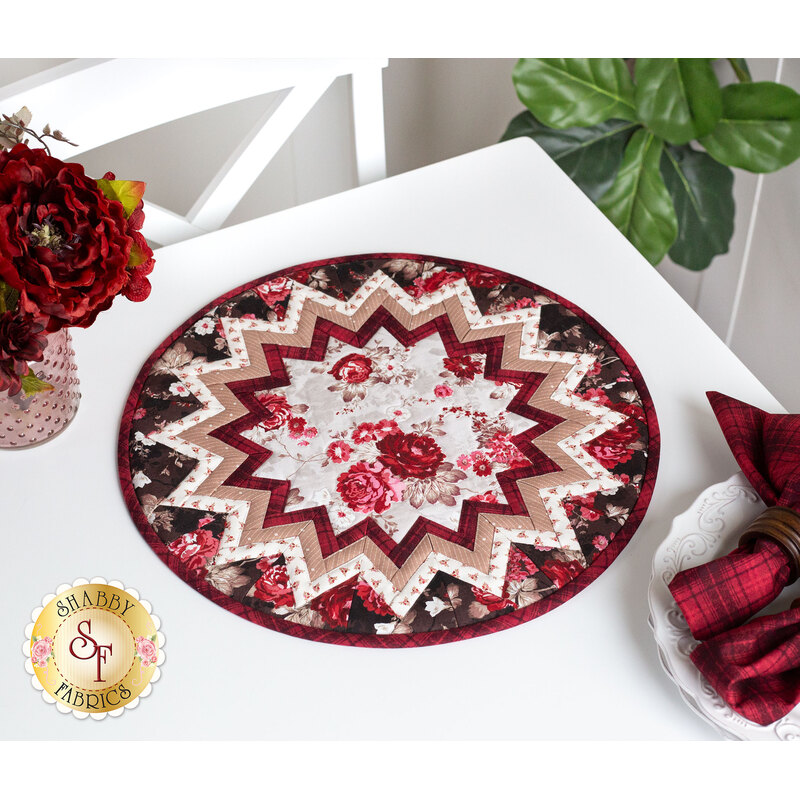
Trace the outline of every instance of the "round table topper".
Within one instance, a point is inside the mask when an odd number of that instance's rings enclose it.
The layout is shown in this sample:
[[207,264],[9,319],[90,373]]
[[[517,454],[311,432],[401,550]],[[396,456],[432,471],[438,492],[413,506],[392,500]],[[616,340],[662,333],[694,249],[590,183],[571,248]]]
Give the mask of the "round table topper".
[[656,475],[659,437],[655,412],[643,379],[630,356],[602,327],[578,307],[527,280],[487,267],[438,257],[403,254],[369,254],[308,263],[268,275],[220,297],[178,328],[145,362],[126,404],[119,439],[119,471],[124,495],[134,521],[154,551],[183,580],[220,605],[263,626],[304,638],[348,645],[391,647],[436,644],[501,630],[540,615],[569,599],[603,572],[631,538],[648,505]]

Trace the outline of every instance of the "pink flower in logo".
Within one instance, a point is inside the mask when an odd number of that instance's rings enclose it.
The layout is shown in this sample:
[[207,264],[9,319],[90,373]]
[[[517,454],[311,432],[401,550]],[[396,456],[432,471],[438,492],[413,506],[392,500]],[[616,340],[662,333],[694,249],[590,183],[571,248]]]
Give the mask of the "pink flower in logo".
[[52,637],[45,637],[38,640],[31,646],[31,656],[33,661],[38,667],[42,668],[46,667],[47,661],[52,652]]
[[157,657],[157,648],[153,640],[140,636],[135,639],[136,651],[142,662],[142,666],[147,667],[156,663]]

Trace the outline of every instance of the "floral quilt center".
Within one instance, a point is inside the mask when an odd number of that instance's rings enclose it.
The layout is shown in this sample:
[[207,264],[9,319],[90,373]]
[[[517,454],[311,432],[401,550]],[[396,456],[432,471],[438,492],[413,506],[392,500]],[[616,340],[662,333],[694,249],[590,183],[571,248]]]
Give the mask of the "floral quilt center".
[[369,517],[380,525],[387,534],[399,543],[420,515],[450,528],[457,528],[464,498],[488,502],[504,502],[497,475],[506,470],[530,464],[513,442],[516,435],[536,424],[506,409],[518,386],[484,378],[485,354],[449,355],[438,333],[430,336],[407,348],[382,329],[361,349],[331,338],[322,361],[284,360],[290,385],[256,394],[268,416],[242,435],[272,451],[256,476],[290,481],[294,509],[326,507],[333,531],[338,534]]

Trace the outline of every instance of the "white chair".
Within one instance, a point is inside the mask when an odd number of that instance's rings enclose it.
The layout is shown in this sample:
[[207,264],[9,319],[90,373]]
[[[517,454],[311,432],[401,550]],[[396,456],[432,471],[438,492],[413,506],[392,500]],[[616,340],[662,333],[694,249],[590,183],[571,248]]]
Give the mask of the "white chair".
[[252,97],[290,90],[279,94],[211,180],[185,217],[148,201],[144,232],[147,238],[166,246],[222,227],[232,211],[289,137],[338,76],[351,76],[355,165],[359,185],[386,177],[382,82],[382,71],[387,59],[267,59],[261,60],[75,59],[0,88],[0,109],[9,114],[26,105],[34,111],[36,120],[51,120],[68,133],[80,129],[80,147],[69,148],[69,157],[182,117]]

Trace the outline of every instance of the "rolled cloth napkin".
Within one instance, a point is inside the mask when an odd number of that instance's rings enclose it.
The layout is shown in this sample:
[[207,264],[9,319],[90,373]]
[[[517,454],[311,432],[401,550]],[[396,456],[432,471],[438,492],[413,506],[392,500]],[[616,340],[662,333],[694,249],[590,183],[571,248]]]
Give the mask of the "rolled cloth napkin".
[[800,568],[800,414],[771,414],[717,392],[707,392],[708,397],[724,435],[741,469],[768,508],[750,527],[737,548],[727,555],[709,563],[678,573],[668,587],[685,617],[693,636],[701,641],[740,625],[775,599],[785,586],[797,579]]
[[739,714],[760,725],[768,725],[784,716],[800,702],[800,604],[796,601],[789,611],[756,619],[742,626],[723,633],[699,645],[691,654],[691,659],[723,699]]

